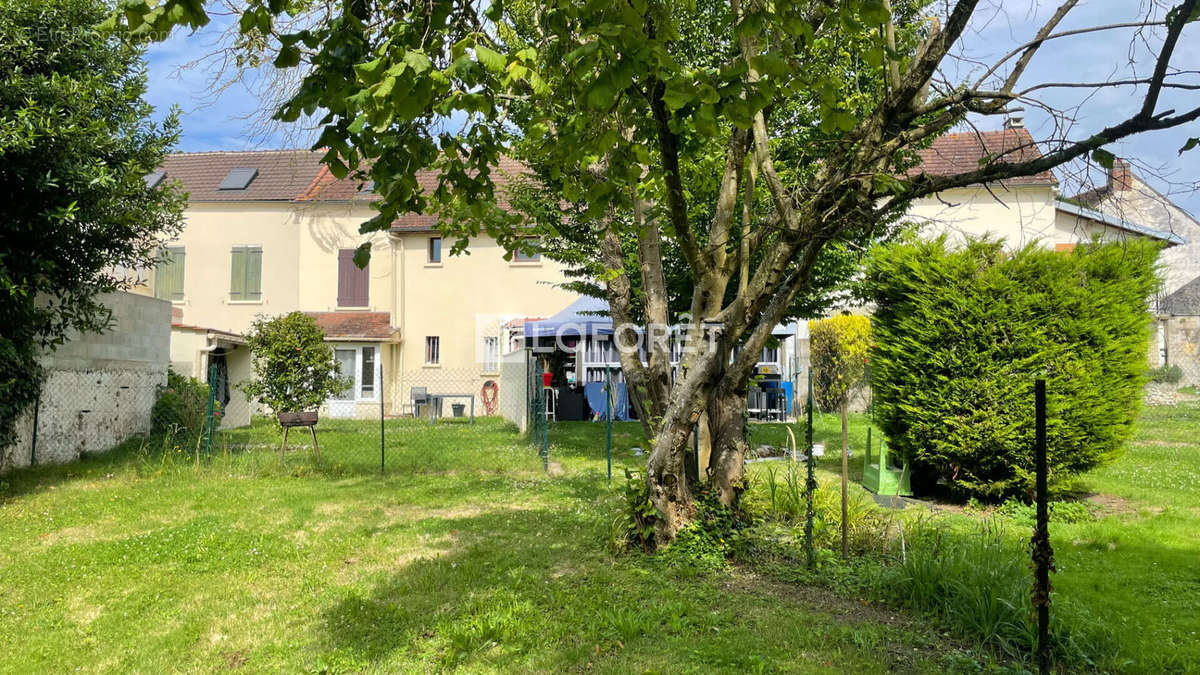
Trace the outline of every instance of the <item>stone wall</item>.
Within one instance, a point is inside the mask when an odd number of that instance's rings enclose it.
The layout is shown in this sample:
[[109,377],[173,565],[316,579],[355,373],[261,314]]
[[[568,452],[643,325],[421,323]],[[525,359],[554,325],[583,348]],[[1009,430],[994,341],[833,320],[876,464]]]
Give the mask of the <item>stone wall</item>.
[[1179,366],[1184,375],[1178,386],[1200,386],[1200,316],[1171,316],[1166,319],[1165,339],[1166,343],[1166,360],[1169,365]]
[[72,462],[85,453],[104,452],[132,436],[150,432],[151,410],[156,399],[158,387],[165,384],[170,345],[171,306],[169,302],[145,296],[126,293],[102,295],[100,300],[113,311],[113,322],[103,334],[70,335],[67,343],[41,358],[47,374],[38,404],[18,421],[18,442],[0,451],[0,471],[32,464]]

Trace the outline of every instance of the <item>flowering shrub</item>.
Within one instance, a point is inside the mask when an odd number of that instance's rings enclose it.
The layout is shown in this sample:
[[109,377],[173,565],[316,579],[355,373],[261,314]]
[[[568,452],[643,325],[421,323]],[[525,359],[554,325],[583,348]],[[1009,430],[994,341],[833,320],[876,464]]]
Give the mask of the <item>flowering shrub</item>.
[[325,335],[312,318],[301,312],[292,313],[274,318],[259,316],[253,323],[246,340],[251,351],[255,378],[240,386],[248,396],[268,406],[276,413],[316,410],[325,400],[351,386],[346,378],[342,377],[331,347],[325,343]]

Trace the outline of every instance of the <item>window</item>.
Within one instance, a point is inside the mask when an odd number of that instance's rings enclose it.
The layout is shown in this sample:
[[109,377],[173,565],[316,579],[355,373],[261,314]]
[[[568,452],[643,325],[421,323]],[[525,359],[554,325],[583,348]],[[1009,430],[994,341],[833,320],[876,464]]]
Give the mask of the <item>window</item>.
[[353,348],[343,349],[335,349],[335,358],[339,366],[339,371],[340,377],[346,379],[347,383],[346,389],[333,396],[333,400],[344,401],[353,401],[355,398],[354,376],[356,364],[357,350]]
[[779,347],[764,347],[761,354],[760,363],[779,363]]
[[355,249],[340,249],[338,255],[338,267],[337,306],[342,307],[369,307],[369,266],[360,269],[354,262]]
[[240,246],[232,248],[231,257],[231,268],[230,301],[261,301],[261,279],[262,251],[261,247]]
[[175,301],[183,301],[184,294],[185,247],[169,247],[164,249],[162,257],[157,265],[155,275],[155,294],[157,298]]
[[537,237],[525,237],[525,250],[514,250],[512,261],[516,263],[527,262],[540,262],[540,253],[535,250],[541,240]]
[[217,190],[245,190],[257,176],[259,171],[255,168],[232,168],[219,186]]
[[362,356],[361,361],[361,373],[360,398],[374,398],[375,368],[375,347],[364,346],[361,349]]
[[483,367],[483,372],[488,373],[498,372],[499,368],[499,338],[494,336],[484,336],[482,345]]
[[438,365],[440,362],[440,336],[427,336],[425,339],[425,364],[430,365]]
[[427,262],[433,264],[442,262],[442,250],[441,252],[442,241],[441,237],[430,237],[428,241],[427,258]]

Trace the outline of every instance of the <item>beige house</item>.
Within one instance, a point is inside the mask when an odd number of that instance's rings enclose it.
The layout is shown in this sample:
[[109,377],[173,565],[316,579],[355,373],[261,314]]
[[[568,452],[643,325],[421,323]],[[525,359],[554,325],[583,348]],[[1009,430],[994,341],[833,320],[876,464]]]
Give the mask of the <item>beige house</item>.
[[[236,384],[250,376],[250,360],[242,337],[257,314],[272,316],[298,310],[311,314],[326,333],[344,373],[353,375],[354,387],[326,405],[327,416],[362,417],[409,413],[412,389],[422,387],[431,393],[474,395],[477,410],[483,410],[481,388],[489,381],[498,382],[500,356],[522,342],[515,338],[524,319],[553,316],[577,298],[557,285],[565,280],[561,264],[535,257],[504,258],[506,252],[487,236],[473,239],[467,255],[452,256],[443,248],[434,217],[409,213],[384,232],[361,235],[358,226],[376,213],[369,206],[377,198],[367,186],[333,177],[311,150],[182,154],[170,156],[160,171],[146,178],[151,185],[176,180],[189,195],[183,234],[165,246],[169,259],[150,274],[144,291],[173,302],[172,361],[176,369],[204,379],[214,363]],[[927,234],[996,235],[1015,247],[1035,240],[1062,250],[1092,238],[1154,237],[1178,246],[1185,242],[1178,234],[1144,226],[1113,212],[1060,198],[1054,175],[1048,172],[995,184],[957,189],[914,203],[908,217]],[[936,174],[972,170],[986,154],[1024,159],[1039,153],[1029,131],[1012,123],[1001,131],[945,135],[921,153],[921,170]],[[235,386],[230,388],[226,425],[248,424],[252,408]],[[368,240],[372,246],[371,264],[361,270],[353,264],[354,249]],[[496,171],[502,177],[520,169],[507,160]],[[432,172],[419,175],[425,189],[434,188]]]
[[[378,197],[356,183],[334,179],[312,151],[184,153],[170,156],[160,171],[146,178],[153,184],[176,180],[189,195],[183,234],[165,246],[169,259],[150,274],[144,291],[173,302],[172,362],[177,369],[204,379],[211,364],[222,361],[233,384],[250,377],[249,360],[242,337],[257,314],[272,316],[298,310],[311,314],[325,331],[345,374],[353,374],[354,387],[326,405],[327,416],[376,416],[381,405],[388,415],[407,412],[413,387],[425,387],[432,393],[479,394],[484,382],[496,380],[507,337],[502,326],[516,318],[551,315],[574,300],[574,295],[555,286],[563,280],[561,265],[534,256],[504,260],[505,251],[487,237],[473,240],[468,255],[449,256],[430,216],[406,216],[386,232],[361,235],[358,226],[374,214],[369,204]],[[232,386],[226,424],[248,423],[250,407]],[[372,245],[371,262],[361,271],[353,262],[354,249],[368,240]]]
[[[1034,242],[1064,250],[1097,237],[1107,241],[1133,237],[1148,237],[1164,241],[1172,250],[1181,246],[1188,240],[1173,228],[1110,209],[1098,209],[1079,199],[1066,200],[1059,195],[1059,183],[1052,172],[946,191],[913,203],[908,218],[927,235],[946,233],[953,237],[977,237],[987,234],[1001,239],[1014,248]],[[976,170],[986,155],[1005,161],[1025,161],[1041,155],[1033,138],[1018,120],[1011,120],[1004,129],[996,131],[953,133],[942,136],[928,149],[921,151],[921,165],[912,171],[943,175]]]

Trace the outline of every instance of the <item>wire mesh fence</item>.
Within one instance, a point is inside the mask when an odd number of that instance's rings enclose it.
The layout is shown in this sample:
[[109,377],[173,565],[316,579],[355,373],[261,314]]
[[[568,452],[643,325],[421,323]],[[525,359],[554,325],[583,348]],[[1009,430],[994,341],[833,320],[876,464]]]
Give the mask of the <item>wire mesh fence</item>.
[[151,412],[166,377],[161,370],[130,368],[66,369],[54,368],[47,371],[37,400],[16,422],[17,443],[0,450],[0,469],[74,461],[87,454],[105,452],[131,437],[150,433],[152,429]]
[[212,368],[199,406],[202,410],[196,449],[198,456],[253,454],[264,461],[269,456],[287,467],[319,467],[340,473],[364,475],[449,469],[464,461],[469,464],[475,447],[512,447],[515,452],[530,453],[527,440],[520,435],[518,426],[500,414],[501,407],[525,406],[529,394],[525,376],[512,383],[503,380],[500,372],[481,372],[477,369],[429,368],[399,374],[391,383],[381,381],[365,393],[362,387],[326,402],[318,411],[273,415],[260,408],[254,412],[250,424],[234,427],[222,423],[223,395],[228,396],[222,373]]

